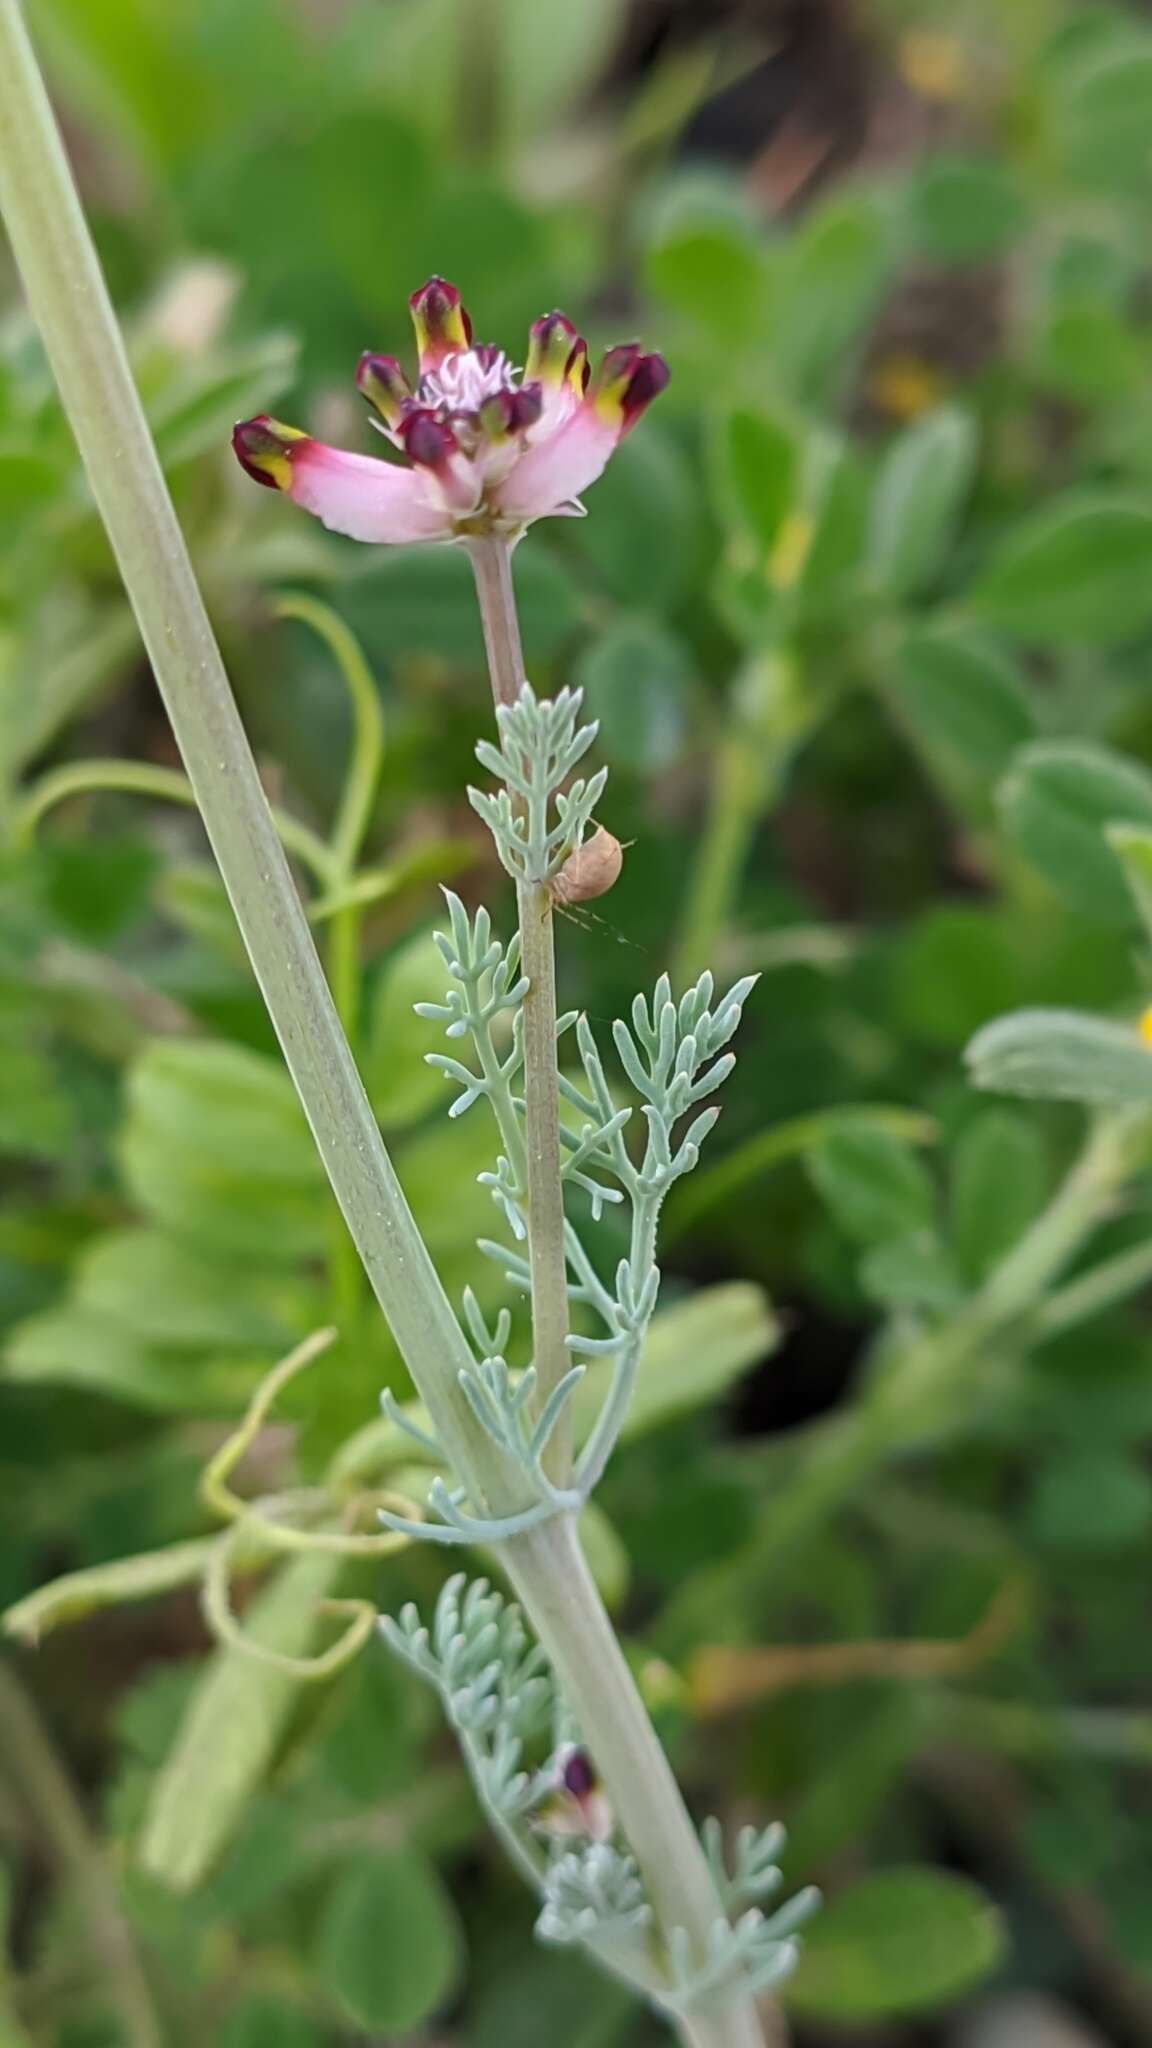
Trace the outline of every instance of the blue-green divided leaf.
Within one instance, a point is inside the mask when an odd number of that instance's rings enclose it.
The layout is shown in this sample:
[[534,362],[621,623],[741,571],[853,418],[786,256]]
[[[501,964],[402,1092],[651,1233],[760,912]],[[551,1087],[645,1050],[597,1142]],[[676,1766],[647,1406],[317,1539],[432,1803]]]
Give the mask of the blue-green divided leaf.
[[1112,646],[1130,639],[1152,623],[1152,513],[1142,503],[1079,496],[1033,514],[1005,538],[998,553],[968,593],[967,604],[974,614],[999,630],[1038,644]]
[[458,1980],[463,1962],[461,1934],[452,1905],[432,1866],[414,1850],[363,1857],[343,1870],[326,1900],[318,1930],[315,1961],[319,1983],[354,2024],[395,2037],[421,2024],[447,2000]]
[[785,1992],[787,2003],[803,2014],[830,2020],[866,2020],[939,2008],[986,1979],[999,1965],[1005,1950],[1004,1932],[995,1907],[978,1887],[966,1880],[934,1869],[910,1867],[874,1873],[825,1906],[805,1932],[800,1963]]
[[910,632],[897,649],[893,667],[882,676],[881,693],[893,716],[925,758],[948,796],[984,816],[990,807],[990,792],[1021,747],[1036,735],[1036,713],[1024,676],[1005,652],[969,628],[928,628]]
[[[211,1656],[182,1722],[176,1741],[155,1783],[139,1847],[140,1860],[146,1870],[175,1891],[188,1892],[206,1875],[232,1838],[250,1802],[263,1783],[301,1685],[296,1677],[237,1648],[222,1645]],[[255,1640],[285,1656],[307,1654],[318,1626],[320,1601],[328,1595],[341,1569],[341,1560],[319,1554],[305,1554],[283,1566],[246,1612],[244,1627]]]
[[1051,1182],[1046,1143],[1033,1121],[1004,1107],[991,1107],[977,1115],[960,1136],[953,1155],[951,1190],[952,1247],[960,1269],[967,1280],[977,1284],[998,1260],[1008,1252],[1042,1208]]
[[1015,846],[1077,908],[1120,924],[1135,923],[1138,911],[1116,854],[1106,839],[1107,828],[1114,825],[1152,826],[1152,776],[1141,764],[1102,747],[1073,742],[1040,742],[1023,750],[997,795],[1003,826]]
[[1134,1029],[1078,1011],[1039,1008],[1018,1011],[983,1028],[972,1040],[965,1053],[973,1085],[989,1091],[1039,1098],[1066,1099],[1102,1106],[1144,1106],[1152,1104],[1152,1051]]
[[919,592],[939,571],[947,555],[974,472],[977,453],[976,428],[970,415],[951,405],[924,416],[901,432],[887,451],[873,490],[870,533],[870,567],[880,585],[898,597]]

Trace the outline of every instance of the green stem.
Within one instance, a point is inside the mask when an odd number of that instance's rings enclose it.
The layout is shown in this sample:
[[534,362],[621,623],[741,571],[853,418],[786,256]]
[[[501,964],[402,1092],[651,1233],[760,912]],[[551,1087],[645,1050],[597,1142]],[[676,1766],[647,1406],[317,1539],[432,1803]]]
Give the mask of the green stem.
[[[666,1755],[656,1735],[586,1565],[574,1523],[564,1515],[507,1544],[504,1554],[510,1576],[594,1756],[623,1830],[642,1870],[661,1928],[685,1927],[702,1959],[720,1907],[713,1879]],[[533,1353],[544,1396],[569,1367],[566,1245],[560,1168],[555,995],[551,902],[544,887],[523,884],[518,890],[522,969],[530,984],[524,1007],[527,1209],[533,1316]],[[496,705],[516,702],[525,678],[507,544],[495,540],[474,542],[470,548]],[[686,2048],[762,2048],[767,2037],[778,2048],[788,2039],[777,2013],[765,2035],[753,2002],[736,1994],[724,2012],[677,2022]],[[635,1222],[643,1244],[655,1222],[655,1205]],[[566,1477],[571,1445],[565,1440],[562,1466],[554,1478]]]
[[[356,905],[346,906],[332,916],[327,937],[326,962],[332,999],[354,1061],[357,1056],[360,995],[360,945],[361,915]],[[364,1270],[338,1201],[332,1207],[328,1261],[333,1317],[345,1346],[356,1344],[364,1295],[363,1284]]]
[[1101,1117],[1092,1130],[1083,1151],[1050,1204],[1003,1261],[996,1268],[973,1305],[972,1314],[978,1320],[1000,1324],[1035,1306],[1084,1239],[1087,1230],[1099,1220],[1136,1164],[1145,1145],[1149,1122],[1146,1113],[1127,1111]]
[[[30,840],[43,817],[58,804],[77,795],[105,792],[128,794],[197,808],[197,798],[188,778],[177,771],[144,763],[115,759],[89,759],[48,772],[27,789],[13,815],[11,831],[17,845]],[[336,885],[337,867],[328,846],[304,824],[281,810],[270,812],[284,849],[298,858],[328,891]]]
[[[720,1909],[714,1882],[670,1765],[650,1721],[582,1553],[574,1522],[565,1515],[509,1543],[504,1554],[511,1579],[529,1613],[563,1692],[587,1738],[622,1829],[641,1868],[661,1928],[685,1927],[701,1955]],[[754,2002],[737,1994],[725,2009],[680,2023],[681,2039],[690,2048],[782,2048],[789,2037],[780,2014],[774,2013],[761,2024]]]
[[[522,882],[517,889],[522,971],[529,984],[522,1006],[524,1038],[524,1123],[527,1184],[526,1215],[532,1303],[533,1357],[538,1377],[538,1399],[541,1406],[571,1366],[563,1196],[560,1153],[556,1031],[557,1020],[552,901],[545,886]],[[495,705],[514,704],[524,683],[524,667],[507,542],[497,539],[477,539],[470,547]],[[562,1416],[547,1451],[550,1474],[557,1484],[565,1485],[572,1458],[568,1417]]]
[[733,727],[721,737],[714,757],[705,831],[693,868],[676,953],[675,978],[677,986],[689,986],[714,956],[731,922],[750,848],[765,802],[765,779],[762,765],[744,730]]
[[346,1043],[248,745],[133,381],[121,338],[17,1],[0,0],[0,202],[10,242],[128,592],[240,930],[329,1178],[395,1339],[461,1477],[483,1501],[486,1481],[499,1487],[502,1468],[459,1395],[456,1377],[471,1355],[404,1197]]
[[130,1927],[119,1902],[112,1872],[89,1831],[86,1819],[28,1696],[8,1665],[0,1665],[0,1728],[4,1760],[17,1796],[23,1799],[40,1832],[43,1844],[73,1887],[82,1910],[84,1928],[95,1963],[107,1985],[110,2002],[118,2016],[128,2048],[161,2048],[162,2032]]
[[326,606],[302,593],[288,593],[279,598],[275,607],[278,616],[305,622],[329,646],[348,689],[353,726],[348,770],[330,840],[331,860],[346,880],[353,876],[376,798],[384,755],[384,720],[375,681],[356,638],[340,618]]

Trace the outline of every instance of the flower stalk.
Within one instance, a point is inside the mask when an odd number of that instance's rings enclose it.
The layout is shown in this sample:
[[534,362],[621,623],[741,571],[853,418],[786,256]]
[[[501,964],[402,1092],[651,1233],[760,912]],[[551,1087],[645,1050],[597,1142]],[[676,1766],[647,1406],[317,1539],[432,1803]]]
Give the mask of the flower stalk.
[[[570,1369],[566,1255],[559,1138],[559,1103],[556,1048],[557,1019],[552,899],[541,883],[524,881],[517,884],[521,968],[529,986],[523,1000],[525,1131],[528,1249],[531,1278],[533,1341],[541,1406]],[[500,537],[475,538],[470,549],[495,705],[515,703],[526,679],[511,574],[511,547]],[[550,1446],[549,1465],[553,1479],[563,1486],[570,1461],[570,1434],[567,1415],[561,1417]]]

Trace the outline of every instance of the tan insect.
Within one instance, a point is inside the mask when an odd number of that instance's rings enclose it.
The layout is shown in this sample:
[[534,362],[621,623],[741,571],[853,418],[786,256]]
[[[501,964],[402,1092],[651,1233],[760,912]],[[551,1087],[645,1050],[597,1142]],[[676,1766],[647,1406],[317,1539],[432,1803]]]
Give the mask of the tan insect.
[[605,827],[597,825],[589,839],[571,853],[547,884],[548,892],[554,904],[566,908],[601,897],[615,884],[621,872],[624,847]]

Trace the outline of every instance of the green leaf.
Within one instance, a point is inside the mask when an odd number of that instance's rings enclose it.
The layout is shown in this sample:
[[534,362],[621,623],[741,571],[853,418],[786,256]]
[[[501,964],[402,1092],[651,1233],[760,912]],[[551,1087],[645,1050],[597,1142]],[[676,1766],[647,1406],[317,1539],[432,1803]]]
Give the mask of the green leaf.
[[[624,1438],[636,1436],[717,1399],[750,1367],[771,1354],[780,1340],[779,1328],[763,1290],[748,1283],[730,1282],[708,1287],[656,1315],[645,1344],[633,1398],[624,1425]],[[577,1430],[590,1426],[603,1397],[607,1367],[594,1364],[576,1395]]]
[[807,1162],[812,1180],[839,1223],[860,1245],[877,1246],[914,1237],[921,1230],[931,1231],[935,1218],[935,1193],[930,1175],[910,1145],[881,1128],[849,1127],[832,1133],[818,1145]]
[[827,2020],[869,2020],[941,2007],[986,1979],[999,1964],[1005,1949],[1004,1933],[996,1909],[979,1887],[955,1875],[911,1866],[874,1873],[825,1906],[805,1932],[799,1966],[787,1985],[786,2001],[804,2014]]
[[791,507],[796,486],[797,452],[795,439],[782,422],[766,412],[743,405],[728,410],[717,424],[713,438],[715,486],[721,516],[747,531],[761,551],[771,550],[783,519]]
[[378,1119],[387,1130],[403,1129],[437,1105],[445,1107],[458,1091],[442,1074],[425,1063],[426,1052],[460,1052],[446,1042],[442,1026],[414,1014],[416,1001],[440,1001],[449,981],[448,972],[429,929],[406,940],[386,961],[375,988],[366,1035],[365,1080]]
[[[297,1677],[231,1646],[221,1646],[212,1654],[181,1725],[177,1740],[155,1783],[139,1847],[142,1866],[175,1891],[188,1892],[200,1882],[229,1843],[256,1791],[262,1786],[301,1686]],[[342,1561],[330,1556],[306,1553],[283,1566],[246,1612],[244,1627],[254,1640],[285,1656],[307,1654],[318,1624],[318,1607],[340,1573]]]
[[1012,842],[1076,908],[1119,924],[1135,923],[1136,909],[1116,853],[1106,839],[1106,828],[1113,825],[1152,826],[1152,775],[1138,763],[1104,748],[1072,741],[1039,743],[1023,750],[997,795],[1004,827]]
[[875,1299],[891,1307],[942,1312],[956,1306],[961,1294],[957,1274],[948,1252],[935,1229],[925,1228],[873,1245],[860,1262],[860,1279],[865,1291]]
[[681,601],[694,569],[700,543],[701,509],[699,480],[680,448],[656,418],[647,418],[619,447],[604,474],[589,493],[590,518],[573,524],[572,542],[595,567],[607,592],[620,603],[632,609],[671,610]]
[[1070,1449],[1045,1463],[1036,1480],[1027,1507],[1027,1522],[1035,1543],[1055,1551],[1107,1552],[1143,1541],[1152,1523],[1152,1478],[1137,1455],[1114,1450]]
[[1024,676],[1007,655],[965,627],[931,627],[911,631],[899,645],[893,667],[882,677],[881,694],[891,713],[926,759],[948,796],[983,816],[990,807],[990,792],[1017,752],[1036,732],[1036,715]]
[[461,1935],[451,1903],[431,1864],[411,1849],[361,1858],[343,1870],[324,1904],[317,1937],[316,1966],[318,1981],[355,2025],[371,2030],[387,2030],[393,2037],[416,2027],[445,2003],[458,1980],[463,1963]]
[[4,1348],[4,1365],[8,1378],[23,1383],[51,1382],[83,1389],[160,1414],[198,1414],[235,1411],[242,1403],[269,1357],[233,1353],[204,1355],[201,1351],[160,1346],[134,1335],[115,1319],[79,1303],[66,1303],[64,1307],[27,1318],[12,1329]]
[[[391,660],[410,654],[434,654],[454,663],[484,664],[483,646],[470,567],[462,551],[443,547],[414,547],[392,554],[382,549],[368,579],[350,584],[341,599],[341,610],[370,651],[380,649]],[[518,607],[527,664],[552,660],[580,623],[580,595],[568,569],[551,553],[539,546],[530,552],[519,550],[514,573]]]
[[846,369],[850,350],[861,338],[884,285],[893,252],[891,225],[883,206],[869,195],[851,194],[836,197],[808,215],[780,252],[769,344],[777,370],[797,395],[815,399],[829,397]]
[[843,1846],[859,1843],[902,1777],[910,1758],[924,1738],[924,1716],[919,1702],[913,1696],[897,1694],[892,1700],[874,1709],[836,1746],[804,1788],[788,1819],[788,1836],[781,1862],[788,1880],[813,1873]]
[[582,0],[581,7],[558,10],[540,5],[538,0],[501,0],[494,25],[500,46],[499,92],[505,117],[515,134],[551,134],[556,119],[579,100],[600,75],[622,33],[625,13],[624,0]]
[[160,1346],[212,1349],[232,1348],[244,1352],[287,1349],[297,1334],[293,1289],[276,1270],[205,1254],[156,1229],[136,1228],[106,1233],[86,1248],[75,1267],[75,1298],[79,1304],[112,1320],[133,1336]]
[[1105,837],[1122,866],[1134,901],[1142,919],[1147,937],[1152,941],[1152,830],[1130,825],[1112,825],[1105,828]]
[[0,1154],[52,1160],[66,1156],[75,1141],[75,1110],[42,1043],[45,1022],[29,1004],[18,1001],[10,1005],[0,1005],[0,1070],[3,1074],[3,1086],[0,1092]]
[[763,320],[767,279],[765,266],[753,219],[731,187],[693,182],[673,187],[660,206],[643,264],[646,288],[667,306],[730,345],[733,334],[758,334]]
[[736,1148],[715,1166],[697,1173],[680,1189],[673,1191],[664,1228],[665,1237],[689,1230],[696,1220],[762,1174],[815,1150],[830,1137],[863,1129],[920,1145],[931,1141],[937,1133],[934,1123],[923,1115],[897,1106],[857,1104],[793,1118],[759,1133]]
[[1039,1008],[1019,1011],[985,1026],[971,1042],[965,1053],[973,1085],[990,1091],[1046,1098],[1066,1098],[1089,1104],[1142,1106],[1152,1103],[1152,1052],[1135,1030],[1085,1013]]
[[845,442],[821,435],[809,447],[803,494],[804,509],[811,522],[811,537],[795,586],[804,607],[822,622],[834,604],[854,597],[866,559],[868,502],[868,479],[856,453]]
[[1144,369],[1143,333],[1111,306],[1092,300],[1066,299],[1053,305],[1047,324],[1037,340],[1037,368],[1046,385],[1078,403],[1113,407],[1138,393]]
[[1073,176],[1091,185],[1128,187],[1146,185],[1149,171],[1147,143],[1152,114],[1152,47],[1147,36],[1122,34],[1106,41],[1100,50],[1090,50],[1060,83],[1055,111],[1056,133]]
[[1008,1109],[997,1107],[982,1111],[964,1130],[954,1150],[951,1191],[953,1246],[964,1276],[976,1285],[1010,1249],[1041,1210],[1049,1188],[1050,1176],[1047,1148],[1035,1124]]
[[325,2048],[326,2035],[305,2014],[269,1996],[256,1994],[247,1997],[227,2016],[219,2035],[220,2048]]
[[1005,538],[997,555],[967,595],[970,609],[980,618],[1012,636],[1042,644],[1112,646],[1131,639],[1152,623],[1152,514],[1142,505],[1121,500],[1072,496],[1034,514]]
[[955,407],[946,407],[922,417],[903,431],[887,451],[874,489],[871,512],[870,561],[873,573],[887,590],[899,597],[915,594],[933,579],[947,555],[974,472],[977,453],[976,428],[970,415]]
[[1018,239],[1026,222],[1026,210],[1020,189],[1007,163],[956,151],[936,154],[916,172],[908,192],[909,229],[917,249],[931,261],[956,265],[986,262]]
[[675,761],[683,747],[688,693],[692,671],[691,656],[684,642],[662,626],[640,619],[625,619],[613,624],[588,648],[577,665],[575,679],[585,692],[586,709],[600,724],[600,742],[609,761],[635,774],[659,773]]
[[279,1063],[239,1046],[219,1042],[163,1040],[149,1045],[128,1077],[128,1114],[119,1144],[128,1187],[143,1209],[175,1233],[233,1258],[252,1256],[273,1263],[319,1255],[326,1243],[329,1209],[322,1169],[287,1074]]

